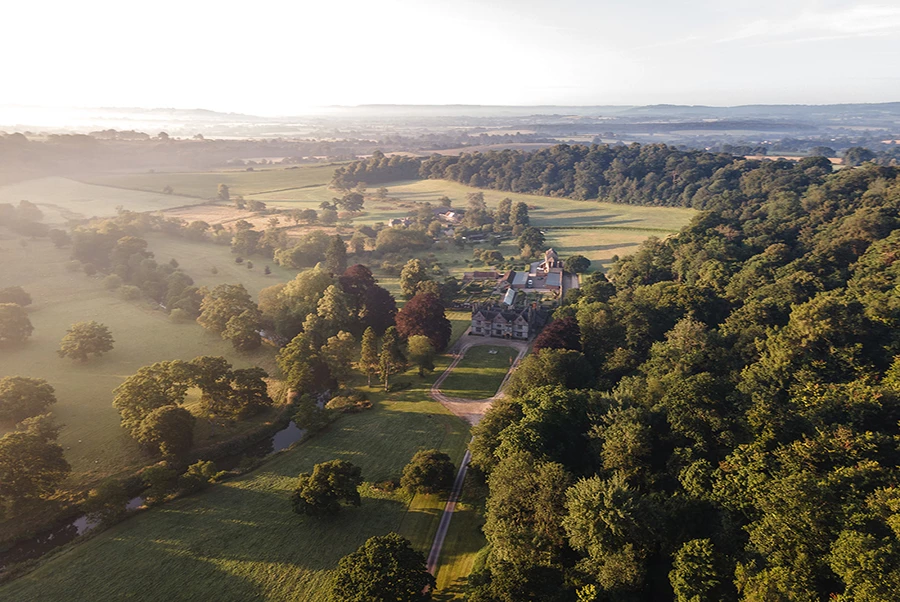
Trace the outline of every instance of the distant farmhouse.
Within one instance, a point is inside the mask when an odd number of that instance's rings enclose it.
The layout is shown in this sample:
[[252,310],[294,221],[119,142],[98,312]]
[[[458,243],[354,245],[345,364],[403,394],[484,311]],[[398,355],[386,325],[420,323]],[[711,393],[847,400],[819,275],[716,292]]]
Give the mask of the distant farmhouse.
[[564,274],[563,265],[556,252],[552,248],[545,251],[544,260],[532,263],[528,272],[520,271],[521,272],[509,271],[503,277],[503,282],[507,284],[513,289],[538,289],[556,293],[561,299],[563,295],[563,278]]

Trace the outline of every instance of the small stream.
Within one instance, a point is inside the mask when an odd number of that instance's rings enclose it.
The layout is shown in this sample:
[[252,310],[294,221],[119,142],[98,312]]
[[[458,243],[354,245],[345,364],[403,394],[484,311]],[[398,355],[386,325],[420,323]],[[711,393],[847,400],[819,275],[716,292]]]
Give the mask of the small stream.
[[[0,553],[0,573],[9,565],[40,557],[55,548],[64,545],[89,532],[99,525],[84,514],[69,522],[43,532],[28,540],[23,541]],[[284,449],[301,439],[306,432],[291,421],[288,426],[268,438],[238,454],[226,457],[216,462],[218,470],[233,470],[246,458],[264,458]],[[127,511],[135,511],[144,504],[143,498],[139,496],[129,500],[125,507]]]

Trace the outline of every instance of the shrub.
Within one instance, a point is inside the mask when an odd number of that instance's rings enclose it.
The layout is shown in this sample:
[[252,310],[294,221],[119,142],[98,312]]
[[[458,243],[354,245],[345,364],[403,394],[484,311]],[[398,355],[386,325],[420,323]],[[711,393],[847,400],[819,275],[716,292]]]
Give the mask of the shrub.
[[113,290],[117,289],[122,286],[123,282],[122,278],[116,274],[113,274],[106,277],[103,282],[105,288],[109,290]]
[[130,285],[124,285],[119,288],[119,294],[122,299],[131,301],[139,299],[142,297],[142,292],[140,288],[136,286]]
[[107,525],[113,523],[126,514],[126,508],[129,498],[127,491],[122,481],[111,479],[102,483],[95,489],[91,490],[83,506],[84,511],[90,519]]
[[455,470],[449,456],[435,449],[418,451],[404,469],[400,485],[410,493],[433,493],[448,489],[453,485]]
[[74,272],[80,271],[82,267],[82,263],[78,260],[73,260],[66,262],[65,267],[67,271]]
[[372,403],[366,399],[356,399],[346,396],[335,396],[324,406],[328,410],[332,410],[347,413],[356,413],[372,407]]
[[204,489],[213,483],[221,479],[226,474],[226,471],[217,471],[215,465],[212,461],[203,461],[201,460],[190,466],[178,479],[178,489],[185,493],[193,493]]
[[170,313],[170,321],[177,323],[184,323],[192,321],[191,317],[189,313],[183,309],[175,308]]

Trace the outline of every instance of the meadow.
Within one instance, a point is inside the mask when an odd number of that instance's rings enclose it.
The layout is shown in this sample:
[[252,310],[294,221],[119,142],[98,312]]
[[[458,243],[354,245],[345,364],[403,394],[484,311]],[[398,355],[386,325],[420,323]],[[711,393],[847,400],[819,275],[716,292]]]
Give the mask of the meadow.
[[[663,237],[678,231],[697,213],[693,209],[635,206],[608,202],[588,201],[479,189],[444,180],[419,180],[386,184],[389,200],[367,199],[364,214],[353,220],[357,224],[387,223],[392,219],[406,216],[418,203],[429,202],[437,206],[439,197],[446,196],[450,198],[454,207],[465,208],[467,193],[482,192],[489,207],[494,207],[504,198],[511,198],[515,202],[525,202],[529,207],[531,224],[546,229],[546,243],[563,255],[582,254],[594,262],[593,269],[606,269],[614,257],[632,253],[641,242],[652,236]],[[318,208],[318,203],[336,196],[337,192],[324,188],[320,190],[311,188],[300,195],[290,190],[247,197],[263,200],[271,207],[297,209]],[[471,251],[456,251],[446,244],[446,253],[438,253],[443,261],[471,259]],[[498,248],[505,257],[518,252],[514,241],[509,240]]]
[[[197,242],[158,233],[148,233],[143,236],[148,242],[148,250],[154,253],[157,261],[164,263],[174,258],[178,263],[180,268],[194,280],[196,286],[203,286],[211,288],[222,283],[242,283],[255,300],[261,289],[283,282],[291,280],[297,275],[298,270],[279,266],[270,259],[259,257],[249,257],[254,267],[248,270],[247,261],[239,264],[235,262],[237,256],[232,253],[229,246],[218,245],[207,242]],[[263,272],[268,265],[271,273],[267,275]]]
[[133,190],[126,190],[84,183],[61,177],[46,177],[0,186],[0,203],[16,203],[24,199],[37,204],[44,213],[44,222],[51,224],[64,224],[67,220],[115,216],[119,206],[136,212],[158,211],[181,206],[200,203],[200,199],[164,194],[160,191],[148,192]]
[[300,190],[325,186],[329,184],[339,163],[290,166],[264,166],[254,167],[252,171],[232,169],[228,170],[196,172],[162,172],[100,175],[85,176],[85,180],[98,185],[156,192],[162,191],[164,187],[170,186],[175,194],[180,194],[207,199],[217,199],[219,183],[226,184],[232,195],[242,195],[246,197],[261,195],[275,191],[290,191],[294,194],[301,194]]
[[[274,349],[265,347],[250,355],[236,353],[228,342],[192,323],[174,324],[164,312],[153,309],[143,301],[125,301],[103,288],[101,279],[67,271],[65,265],[69,254],[54,248],[48,241],[29,241],[23,248],[16,237],[0,234],[0,281],[5,285],[19,285],[31,294],[34,303],[27,308],[35,330],[31,338],[22,346],[0,349],[0,376],[18,375],[45,379],[55,388],[58,402],[51,408],[58,422],[65,425],[59,437],[73,470],[70,480],[72,484],[89,484],[147,463],[134,441],[119,427],[120,417],[112,405],[112,390],[140,367],[160,360],[189,359],[201,355],[224,356],[237,366],[261,365],[270,370],[274,369]],[[73,322],[95,320],[109,326],[115,340],[115,347],[111,352],[83,363],[57,357],[59,342]]]
[[[440,197],[449,196],[454,207],[465,207],[467,193],[483,191],[487,205],[492,207],[505,197],[528,204],[532,224],[546,229],[546,242],[563,255],[582,254],[594,262],[593,269],[607,269],[614,257],[632,253],[642,241],[652,236],[662,237],[680,230],[696,212],[690,209],[636,206],[597,201],[581,201],[563,198],[478,189],[445,180],[398,181],[387,185],[389,199],[384,201],[372,197],[376,186],[370,187],[364,212],[352,221],[355,225],[382,223],[408,215],[420,203],[428,201],[436,205]],[[301,166],[291,170],[279,166],[260,168],[254,171],[229,171],[184,173],[121,174],[91,177],[89,181],[99,184],[144,190],[159,190],[169,184],[179,193],[214,199],[219,182],[229,184],[232,194],[242,194],[245,198],[265,201],[272,209],[318,209],[321,201],[330,201],[340,193],[327,187],[337,164]],[[448,246],[440,255],[443,262],[471,259],[471,252],[456,251]],[[506,256],[518,252],[513,241],[506,241],[499,250]],[[199,208],[169,213],[190,218]]]
[[321,600],[329,579],[329,572],[342,556],[354,550],[368,538],[394,530],[410,538],[423,553],[429,548],[443,503],[436,497],[413,505],[404,495],[364,486],[362,505],[326,519],[300,517],[292,512],[289,499],[299,473],[310,471],[315,463],[340,458],[357,464],[370,484],[399,478],[403,467],[418,449],[437,447],[459,460],[468,441],[468,426],[434,402],[422,401],[382,401],[371,411],[342,418],[325,432],[270,461],[252,474],[217,485],[202,493],[142,513],[85,542],[60,553],[33,572],[0,589],[0,597],[7,599],[76,600],[122,599],[126,598],[234,600]]
[[[411,498],[382,484],[399,479],[402,469],[417,450],[438,447],[459,463],[470,437],[468,425],[428,397],[429,386],[451,361],[448,355],[437,357],[435,372],[423,379],[413,369],[394,379],[409,386],[391,394],[363,386],[363,377],[357,374],[355,384],[369,393],[375,408],[359,414],[344,415],[319,434],[274,457],[252,473],[211,487],[207,491],[143,512],[79,544],[68,547],[43,562],[36,570],[0,588],[0,597],[10,599],[85,600],[145,597],[152,591],[152,599],[279,600],[320,600],[339,558],[352,551],[371,536],[395,531],[407,537],[424,555],[429,551],[445,501],[442,495],[417,495]],[[311,470],[315,463],[339,458],[361,466],[367,484],[362,487],[363,502],[359,508],[349,508],[333,519],[312,519],[292,514],[289,499],[299,473]],[[482,520],[478,504],[481,494],[476,484],[467,485],[460,511],[455,515],[438,570],[438,581],[446,590],[435,595],[437,600],[459,599],[463,582],[484,542],[479,528]],[[452,312],[454,339],[469,325],[467,314]]]

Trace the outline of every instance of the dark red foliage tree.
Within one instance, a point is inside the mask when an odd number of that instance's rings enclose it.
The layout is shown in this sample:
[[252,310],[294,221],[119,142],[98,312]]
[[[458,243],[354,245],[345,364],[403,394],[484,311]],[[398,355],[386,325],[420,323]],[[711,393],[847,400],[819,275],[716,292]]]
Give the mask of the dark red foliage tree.
[[452,329],[450,321],[446,318],[444,306],[439,297],[431,293],[418,293],[396,314],[396,323],[398,332],[404,339],[414,335],[423,335],[428,337],[435,349],[439,352],[444,350],[449,342]]
[[364,305],[366,293],[371,289],[376,286],[376,281],[371,271],[367,266],[360,264],[356,264],[347,268],[339,278],[339,285],[348,297],[353,307],[357,310],[361,309]]
[[571,317],[555,320],[548,324],[535,339],[534,348],[534,352],[544,349],[562,349],[578,351],[582,351],[580,328],[575,318]]
[[383,334],[386,329],[393,325],[397,311],[396,302],[392,295],[385,289],[376,285],[366,291],[361,315],[362,329],[370,327],[379,335]]

